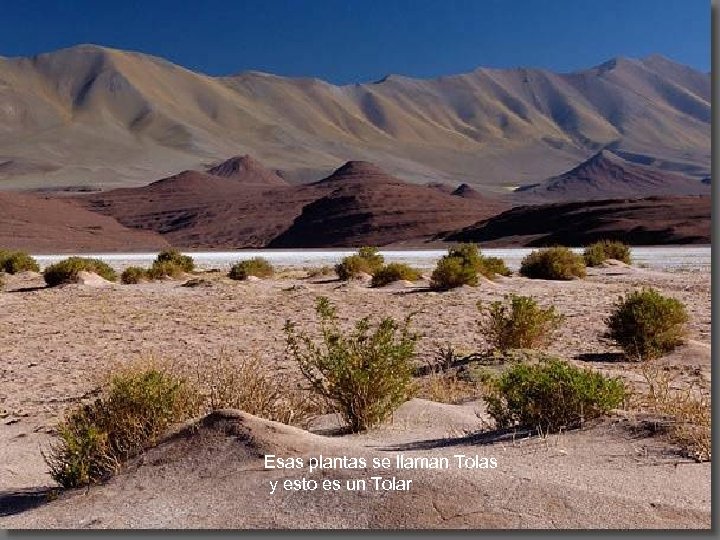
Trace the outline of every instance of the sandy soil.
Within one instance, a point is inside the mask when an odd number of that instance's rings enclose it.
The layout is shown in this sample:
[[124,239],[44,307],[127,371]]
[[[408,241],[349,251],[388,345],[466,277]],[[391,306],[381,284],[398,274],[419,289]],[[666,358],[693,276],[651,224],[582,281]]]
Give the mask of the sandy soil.
[[[581,432],[525,441],[485,440],[478,433],[485,415],[482,404],[444,405],[416,399],[404,405],[387,427],[361,436],[326,437],[242,415],[217,419],[192,435],[174,438],[157,448],[108,485],[45,504],[32,491],[18,499],[17,492],[51,485],[40,452],[49,443],[53,425],[67,406],[92,392],[99,376],[113,365],[147,356],[178,358],[199,363],[222,354],[258,355],[266,364],[289,370],[281,327],[288,318],[310,328],[314,323],[314,299],[325,294],[338,304],[340,317],[348,323],[365,314],[388,314],[399,318],[416,311],[415,327],[425,335],[420,344],[420,361],[432,359],[438,346],[451,344],[461,352],[477,351],[485,346],[478,329],[476,303],[499,299],[509,292],[534,295],[544,304],[554,303],[568,321],[549,352],[637,381],[639,366],[617,360],[617,349],[600,339],[604,321],[618,295],[648,283],[686,303],[690,312],[689,343],[662,361],[686,380],[710,388],[710,273],[666,273],[619,266],[591,271],[584,281],[550,282],[513,277],[444,293],[427,292],[420,287],[371,289],[360,283],[317,282],[289,272],[281,279],[238,283],[210,273],[211,287],[184,288],[177,282],[99,288],[76,286],[44,290],[39,275],[9,276],[6,291],[0,294],[0,463],[0,505],[15,509],[0,513],[0,525],[7,527],[406,527],[710,527],[710,465],[693,463],[678,456],[666,443],[635,430],[620,416]],[[318,452],[359,455],[404,451],[422,455],[480,454],[498,456],[500,466],[492,471],[411,471],[418,488],[407,493],[286,494],[270,496],[265,485],[272,478],[289,476],[263,470],[258,455],[269,448],[277,452]],[[244,431],[245,437],[232,436],[220,424]]]

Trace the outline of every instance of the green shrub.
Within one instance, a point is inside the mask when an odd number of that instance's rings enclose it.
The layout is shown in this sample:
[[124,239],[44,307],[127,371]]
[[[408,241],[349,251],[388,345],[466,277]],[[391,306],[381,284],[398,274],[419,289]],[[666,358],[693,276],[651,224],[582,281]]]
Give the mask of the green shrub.
[[256,257],[251,259],[240,261],[233,265],[228,275],[229,278],[235,280],[245,280],[250,276],[255,276],[261,278],[267,278],[272,277],[274,273],[274,269],[270,262],[261,257]]
[[419,271],[405,264],[399,263],[391,263],[376,271],[372,278],[371,287],[383,287],[393,282],[402,280],[413,281],[419,280],[422,276]]
[[554,305],[547,308],[539,307],[536,300],[531,297],[510,294],[505,297],[509,304],[498,301],[492,302],[486,311],[479,302],[478,307],[486,317],[480,324],[482,330],[487,341],[494,349],[504,351],[510,349],[529,349],[542,347],[552,342],[555,334],[565,319],[563,315],[556,312]]
[[569,249],[565,247],[553,247],[534,251],[524,257],[521,263],[520,274],[531,279],[570,280],[576,278],[581,278],[585,277],[586,273],[584,260],[582,256],[574,253]]
[[551,359],[537,364],[518,363],[504,372],[491,384],[490,393],[486,398],[489,413],[495,420],[498,428],[522,427],[532,429],[541,429],[545,432],[556,432],[562,429],[580,428],[584,421],[599,417],[620,405],[625,397],[625,386],[619,378],[610,378],[588,369],[581,369],[559,359]]
[[377,425],[386,419],[395,409],[412,395],[413,357],[418,336],[410,331],[410,316],[400,325],[390,318],[383,318],[372,332],[369,317],[360,319],[352,332],[345,334],[338,325],[335,306],[324,296],[317,299],[316,311],[320,319],[321,343],[317,343],[306,333],[298,332],[294,324],[288,321],[285,327],[287,338],[288,351],[298,364],[303,375],[317,393],[327,400],[334,409],[339,412],[352,432],[360,432]]
[[472,243],[465,243],[449,248],[447,255],[440,259],[431,276],[431,288],[438,290],[447,290],[459,287],[464,285],[477,286],[478,282],[478,273],[491,280],[498,275],[510,276],[511,272],[500,258],[488,257],[482,255],[476,244]]
[[496,275],[507,276],[513,275],[502,259],[495,257],[482,256],[478,268],[478,272],[487,278],[492,279],[496,277]]
[[630,247],[622,242],[618,241],[603,240],[594,243],[586,247],[583,255],[585,263],[588,267],[594,267],[609,259],[617,260],[631,265],[631,258]]
[[371,247],[361,247],[356,254],[343,258],[341,262],[335,266],[335,270],[339,278],[344,281],[355,279],[362,273],[373,275],[384,265],[384,257],[378,252],[377,248]]
[[9,274],[14,274],[25,271],[38,272],[40,271],[39,266],[34,258],[25,252],[19,251],[10,251],[0,250],[0,271],[3,271]]
[[173,423],[190,418],[197,413],[198,405],[189,387],[183,380],[152,368],[137,372],[129,372],[117,375],[112,378],[103,396],[88,404],[83,405],[71,411],[57,429],[59,439],[45,456],[52,478],[65,488],[71,488],[103,482],[115,473],[125,461],[156,442],[157,438]]
[[430,286],[433,290],[448,290],[466,285],[472,286],[476,286],[478,282],[477,268],[469,264],[461,257],[447,255],[439,260],[431,275]]
[[182,277],[186,272],[187,265],[183,266],[175,261],[156,261],[151,266],[150,268],[145,271],[145,276],[151,281],[167,278],[176,279]]
[[627,356],[643,360],[656,358],[671,351],[683,341],[688,316],[685,306],[679,300],[664,296],[654,289],[648,288],[639,291],[635,291],[618,300],[611,316],[605,321],[608,328],[606,336],[615,341],[623,349]]
[[449,248],[447,257],[458,257],[464,260],[465,263],[475,268],[479,268],[482,260],[482,256],[477,245],[473,243],[463,243]]
[[150,279],[147,272],[144,268],[136,267],[128,267],[122,272],[120,280],[124,284],[137,284]]
[[79,272],[83,271],[96,273],[108,281],[116,281],[117,277],[115,271],[107,264],[101,260],[77,257],[70,257],[66,259],[49,266],[44,270],[43,274],[46,284],[51,287],[75,282]]
[[153,264],[171,263],[179,267],[184,272],[189,273],[193,271],[195,266],[194,261],[191,256],[181,254],[177,249],[169,249],[160,252],[156,258]]

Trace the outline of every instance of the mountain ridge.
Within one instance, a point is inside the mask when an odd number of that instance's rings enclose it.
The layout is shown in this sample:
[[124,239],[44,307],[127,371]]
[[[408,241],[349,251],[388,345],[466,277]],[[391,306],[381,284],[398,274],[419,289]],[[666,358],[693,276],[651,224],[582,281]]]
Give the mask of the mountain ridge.
[[397,177],[420,184],[429,182],[466,183],[487,193],[505,193],[513,186],[538,182],[567,170],[606,146],[635,160],[655,160],[662,168],[703,178],[710,173],[710,77],[667,59],[619,60],[563,75],[540,69],[478,68],[472,72],[429,79],[389,76],[381,83],[335,85],[312,77],[299,79],[247,72],[232,76],[215,77],[195,72],[155,56],[87,45],[26,57],[0,59],[0,161],[16,164],[0,173],[0,188],[30,189],[68,185],[111,187],[146,185],[150,180],[189,169],[203,170],[228,156],[253,154],[293,183],[322,179],[340,164],[350,160],[370,160]]

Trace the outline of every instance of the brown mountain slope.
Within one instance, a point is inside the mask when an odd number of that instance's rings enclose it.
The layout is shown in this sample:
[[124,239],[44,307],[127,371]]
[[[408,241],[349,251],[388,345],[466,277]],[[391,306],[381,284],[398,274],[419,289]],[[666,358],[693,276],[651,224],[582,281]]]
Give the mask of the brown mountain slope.
[[88,211],[69,200],[49,199],[39,195],[10,192],[0,192],[0,248],[26,250],[37,253],[112,251],[133,251],[154,250],[169,246],[167,241],[159,235],[152,232],[135,230],[124,227],[112,218]]
[[513,194],[513,200],[522,203],[584,200],[629,197],[670,196],[677,195],[710,195],[710,187],[700,180],[641,165],[629,163],[611,152],[603,150],[588,160],[562,175],[547,180],[537,185],[517,189]]
[[237,180],[246,185],[275,186],[287,186],[288,182],[273,172],[265,168],[260,162],[248,155],[237,156],[224,161],[208,170],[208,173],[215,176]]
[[325,176],[339,163],[358,158],[374,162],[394,175],[421,184],[429,181],[464,182],[486,191],[502,193],[507,187],[537,182],[570,169],[604,147],[637,163],[653,162],[659,168],[700,177],[708,175],[710,164],[710,76],[656,56],[639,60],[620,58],[586,70],[563,75],[540,69],[478,69],[469,73],[426,80],[392,75],[375,83],[338,86],[314,79],[292,79],[254,72],[227,77],[212,78],[145,54],[84,45],[27,58],[0,58],[0,161],[14,164],[0,173],[2,186],[27,188],[73,185],[134,186],[187,169],[204,170],[229,155],[251,153],[292,181]]
[[711,244],[711,197],[654,197],[644,199],[598,200],[516,207],[491,218],[445,236],[445,240],[478,242],[488,246],[546,246],[557,245],[582,246],[601,239],[617,239],[636,245],[685,244]]
[[442,231],[470,224],[506,208],[505,204],[485,199],[468,200],[427,187],[409,184],[387,174],[373,164],[362,162],[349,162],[327,178],[310,185],[267,187],[247,184],[237,178],[225,178],[193,171],[187,171],[140,188],[127,188],[79,196],[74,199],[89,209],[110,215],[126,226],[156,231],[174,245],[184,247],[300,247],[351,246],[367,243],[380,245],[397,241],[430,237]]
[[363,162],[348,162],[329,177],[313,185],[324,188],[332,187],[332,191],[306,206],[290,228],[271,242],[268,247],[322,247],[337,246],[382,245],[394,242],[428,238],[440,231],[454,228],[470,221],[477,215],[494,215],[506,206],[502,203],[485,198],[466,199],[442,192],[434,187],[411,185],[386,174],[374,165]]

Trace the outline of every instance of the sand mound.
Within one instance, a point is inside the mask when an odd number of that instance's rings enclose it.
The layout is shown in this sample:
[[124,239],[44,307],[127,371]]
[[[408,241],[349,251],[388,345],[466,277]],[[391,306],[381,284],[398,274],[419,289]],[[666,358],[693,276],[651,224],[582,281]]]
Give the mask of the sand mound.
[[[441,439],[414,438],[408,433],[385,432],[385,442],[365,435],[325,437],[235,411],[220,411],[182,427],[108,483],[85,492],[71,492],[50,503],[0,519],[3,527],[43,526],[47,527],[294,528],[386,528],[691,527],[710,526],[708,464],[685,466],[683,474],[693,479],[680,485],[671,480],[677,473],[676,467],[659,453],[644,457],[635,450],[648,442],[637,437],[624,439],[620,428],[602,425],[592,430],[545,439],[513,440],[473,435]],[[364,457],[370,464],[372,457],[390,458],[394,467],[385,471],[369,468],[324,469],[317,471],[265,468],[266,454],[282,457]],[[371,487],[374,475],[413,481],[408,491],[346,490],[348,480],[364,479]],[[396,454],[408,457],[446,457],[453,464],[448,470],[395,469]],[[303,479],[338,481],[341,490],[296,491],[279,489],[271,495],[270,483],[289,479],[302,483]],[[456,411],[448,406],[413,400],[398,415],[414,415],[422,411],[431,412],[439,423],[450,412],[457,419]],[[499,465],[493,469],[457,468],[455,455],[495,457]],[[646,459],[654,467],[637,467],[637,459]]]
[[96,273],[85,271],[78,272],[75,280],[75,284],[90,287],[107,287],[113,284]]

